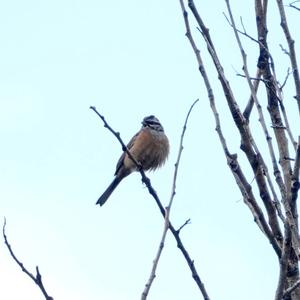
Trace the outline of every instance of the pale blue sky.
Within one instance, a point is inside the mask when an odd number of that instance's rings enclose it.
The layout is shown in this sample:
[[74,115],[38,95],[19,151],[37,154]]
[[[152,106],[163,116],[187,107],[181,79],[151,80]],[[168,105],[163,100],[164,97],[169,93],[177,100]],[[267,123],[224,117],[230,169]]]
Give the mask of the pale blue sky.
[[[224,158],[217,136],[205,89],[197,70],[196,61],[186,37],[179,1],[72,1],[11,0],[2,3],[0,11],[0,134],[1,138],[0,175],[0,217],[7,216],[7,236],[16,254],[30,271],[39,266],[48,292],[56,300],[128,300],[139,299],[149,274],[162,232],[163,221],[153,199],[142,185],[139,174],[132,175],[122,182],[104,207],[95,206],[95,202],[113,178],[115,166],[121,152],[120,146],[88,106],[95,105],[115,130],[120,131],[125,143],[140,127],[144,115],[154,114],[161,120],[171,144],[170,158],[162,170],[148,174],[163,203],[168,203],[181,129],[189,106],[196,98],[200,99],[191,115],[185,140],[171,220],[177,228],[190,217],[192,223],[182,231],[181,236],[212,299],[229,300],[271,299],[275,291],[278,272],[276,257],[267,241],[254,223],[252,216],[245,206]],[[189,270],[171,235],[169,235],[149,297],[150,300],[173,299],[202,299]],[[238,102],[245,106],[249,93],[243,79],[235,76],[235,70],[240,70],[242,64],[237,47],[232,43],[233,35],[222,13],[226,10],[225,1],[209,2],[196,0],[214,39],[227,75],[232,81]],[[36,286],[20,271],[2,243],[0,250],[0,299],[10,300],[23,299],[39,300],[43,298]],[[226,136],[232,153],[237,151],[242,162],[243,156],[239,149],[239,138],[232,124],[216,75],[213,71],[211,77]],[[270,45],[282,63],[279,67],[280,81],[284,78],[288,61],[277,45],[284,42],[280,29],[277,11],[270,7],[270,20],[276,29],[270,32]],[[252,1],[231,1],[237,18],[242,16],[250,34],[255,35]],[[253,75],[258,51],[255,44],[245,41],[249,54],[250,69]],[[204,45],[199,34],[199,45],[208,64],[208,70],[214,71]],[[289,10],[289,15],[294,23],[298,14]],[[288,102],[294,94],[292,90],[286,97]],[[260,138],[261,134],[258,127],[254,135]],[[296,106],[290,105],[290,112],[296,111]]]

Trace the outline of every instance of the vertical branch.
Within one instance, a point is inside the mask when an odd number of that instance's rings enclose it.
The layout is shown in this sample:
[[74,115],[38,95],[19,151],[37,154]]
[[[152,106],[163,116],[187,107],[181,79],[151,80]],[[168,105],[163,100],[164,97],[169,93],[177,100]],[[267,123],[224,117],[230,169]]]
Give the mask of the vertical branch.
[[293,134],[290,127],[289,122],[285,108],[284,104],[283,103],[283,98],[282,93],[280,93],[279,102],[281,111],[283,116],[286,129],[290,140],[294,148],[294,150],[296,150],[297,144],[293,136]]
[[295,42],[292,37],[290,33],[286,16],[284,6],[282,0],[277,0],[277,4],[278,6],[281,19],[281,25],[285,35],[288,44],[289,50],[289,55],[291,63],[295,87],[296,91],[296,95],[295,98],[297,101],[299,113],[300,115],[300,80],[299,71],[296,54],[295,47]]
[[156,271],[158,264],[160,258],[163,250],[168,229],[169,229],[169,223],[170,213],[174,197],[175,197],[176,189],[176,183],[179,165],[181,156],[183,149],[183,141],[186,129],[189,116],[194,106],[199,100],[198,98],[196,101],[194,101],[189,110],[186,117],[181,136],[179,147],[178,155],[176,160],[174,173],[172,187],[171,191],[171,195],[168,206],[166,207],[165,218],[162,236],[161,241],[160,241],[157,253],[153,261],[153,263],[150,275],[148,280],[143,291],[141,298],[141,300],[146,300],[147,297],[152,284],[156,276]]
[[[262,70],[265,81],[268,98],[268,107],[272,122],[275,135],[277,142],[280,158],[279,162],[283,171],[284,179],[285,192],[282,196],[286,217],[286,222],[288,225],[292,236],[291,240],[285,237],[285,242],[291,242],[293,246],[293,251],[289,251],[289,269],[296,269],[296,272],[290,272],[294,278],[292,278],[289,284],[293,284],[299,278],[298,265],[298,260],[300,257],[300,242],[298,228],[298,218],[296,201],[293,201],[293,188],[292,171],[289,158],[289,154],[288,141],[285,134],[285,130],[279,109],[280,106],[285,119],[285,123],[288,127],[288,133],[293,144],[293,138],[290,131],[281,97],[281,90],[278,86],[273,59],[270,55],[267,42],[267,31],[266,17],[264,8],[259,0],[256,0],[256,15],[258,36],[261,42],[260,45],[260,54],[259,65]],[[271,62],[269,65],[269,58]],[[276,180],[279,179],[277,175]],[[300,291],[297,291],[300,295]]]
[[262,71],[267,94],[268,100],[268,108],[270,116],[272,121],[272,125],[276,139],[280,157],[279,158],[279,162],[282,169],[286,193],[287,194],[284,198],[290,199],[290,192],[291,180],[290,176],[291,172],[291,167],[289,159],[288,161],[289,156],[288,141],[286,137],[285,130],[281,116],[279,108],[278,98],[277,91],[277,82],[272,74],[269,61],[270,59],[270,55],[267,42],[267,33],[268,31],[266,21],[266,15],[265,8],[262,4],[260,0],[255,0],[256,20],[260,51],[260,54],[258,62],[258,66]]

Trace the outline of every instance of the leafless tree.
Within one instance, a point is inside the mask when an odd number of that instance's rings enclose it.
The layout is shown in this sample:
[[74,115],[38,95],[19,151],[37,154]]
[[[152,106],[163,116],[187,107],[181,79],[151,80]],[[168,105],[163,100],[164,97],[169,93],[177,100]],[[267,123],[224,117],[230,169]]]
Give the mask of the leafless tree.
[[[300,151],[300,125],[293,130],[289,123],[291,119],[286,110],[286,104],[295,106],[299,113],[297,121],[299,125],[300,110],[300,79],[295,44],[289,28],[292,25],[296,26],[299,24],[289,24],[285,9],[292,9],[299,12],[299,1],[294,1],[285,6],[282,0],[277,0],[277,7],[281,20],[279,24],[286,39],[280,46],[284,55],[288,56],[290,64],[286,66],[287,72],[282,76],[275,73],[280,62],[273,57],[268,38],[268,0],[253,0],[257,33],[256,37],[249,35],[242,21],[237,25],[236,18],[229,0],[224,0],[227,8],[225,16],[234,36],[239,49],[243,65],[239,75],[247,84],[249,101],[244,106],[237,101],[235,88],[227,77],[216,46],[208,28],[212,24],[207,24],[201,14],[201,7],[197,7],[193,0],[179,0],[185,26],[186,36],[196,57],[197,67],[204,82],[207,92],[207,96],[214,117],[216,130],[225,158],[243,198],[244,202],[253,215],[255,223],[270,244],[278,260],[279,270],[277,287],[274,296],[274,300],[300,300],[300,279],[298,263],[300,256],[300,246],[297,204],[299,187]],[[174,228],[169,218],[169,214],[175,192],[176,176],[182,148],[182,139],[179,149],[178,159],[175,165],[174,178],[169,205],[165,209],[159,199],[156,192],[138,162],[130,155],[118,132],[114,131],[94,106],[90,108],[100,117],[107,129],[111,131],[140,170],[142,180],[155,200],[161,214],[165,220],[163,234],[150,276],[142,295],[142,299],[146,299],[153,280],[167,232],[171,232],[177,243],[179,249],[183,255],[202,296],[206,300],[210,299],[194,263],[180,238],[180,230],[189,223],[189,219],[178,229]],[[222,114],[219,113],[214,90],[216,86],[211,79],[217,73],[220,85],[231,115],[231,119],[239,134],[241,154],[239,149],[232,151],[222,128]],[[52,299],[46,292],[37,266],[36,270],[37,276],[32,275],[16,257],[7,239],[4,223],[3,232],[5,243],[12,257],[25,273],[38,285],[46,299]],[[247,52],[243,44],[243,38],[248,39],[256,45],[259,53],[255,63],[257,67],[255,75],[251,75],[249,69],[249,63],[253,65],[253,61],[249,62]],[[259,123],[264,136],[264,141],[256,140],[253,133],[256,127],[256,121],[252,117],[255,108],[259,117]],[[294,101],[286,101],[282,95],[288,80],[293,81]],[[202,51],[207,51],[213,61],[214,69],[208,72],[207,63],[202,57]],[[207,47],[200,49],[198,45],[201,38]],[[238,154],[245,157],[247,166],[242,163]],[[247,170],[250,165],[252,180],[249,180]],[[266,144],[268,151],[262,151]],[[284,78],[281,83],[277,77]],[[187,118],[182,135],[183,139]],[[196,24],[195,29],[189,24]]]
[[[237,101],[235,95],[235,89],[226,77],[222,63],[219,58],[219,52],[217,48],[201,13],[201,6],[197,7],[193,0],[186,1],[180,0],[186,31],[186,35],[196,57],[199,70],[206,87],[208,97],[215,120],[216,129],[226,160],[244,200],[254,217],[255,222],[273,248],[274,252],[277,257],[280,270],[276,292],[274,296],[275,300],[286,299],[300,299],[300,285],[298,263],[300,255],[300,244],[298,226],[297,202],[299,186],[300,149],[299,125],[298,131],[293,132],[289,124],[289,117],[286,112],[283,96],[283,90],[288,77],[292,76],[294,85],[295,101],[288,101],[289,105],[295,105],[300,115],[300,81],[294,40],[290,33],[288,20],[286,16],[286,9],[282,1],[277,0],[277,5],[281,20],[280,24],[286,39],[287,48],[281,45],[283,52],[288,55],[290,62],[289,70],[283,83],[279,83],[275,68],[279,62],[274,59],[268,41],[268,27],[267,16],[269,4],[267,0],[255,0],[253,8],[255,12],[257,33],[257,37],[253,37],[248,34],[243,24],[238,28],[229,0],[225,0],[227,11],[225,15],[234,35],[241,54],[243,65],[240,76],[246,80],[249,90],[249,102],[244,108]],[[226,138],[223,133],[221,118],[217,108],[214,90],[211,79],[213,74],[207,72],[206,62],[202,59],[202,53],[197,45],[201,36],[204,41],[208,52],[214,64],[214,69],[218,76],[221,87],[232,117],[232,121],[238,130],[241,143],[240,148],[243,152],[251,168],[254,181],[250,182],[247,178],[245,168],[240,162],[237,154],[230,151]],[[245,37],[256,43],[259,52],[256,75],[251,77],[248,66],[247,53],[243,46],[242,37]],[[260,124],[269,150],[267,154],[260,151],[263,147],[253,136],[253,126],[255,121],[251,119],[251,114],[254,108],[258,111]],[[259,88],[264,89],[264,99],[260,99],[258,92]],[[190,24],[191,20],[197,24],[197,28],[193,29]],[[254,193],[253,185],[258,187],[259,194]],[[294,8],[297,0],[289,5]],[[271,126],[267,125],[267,117],[271,122]]]

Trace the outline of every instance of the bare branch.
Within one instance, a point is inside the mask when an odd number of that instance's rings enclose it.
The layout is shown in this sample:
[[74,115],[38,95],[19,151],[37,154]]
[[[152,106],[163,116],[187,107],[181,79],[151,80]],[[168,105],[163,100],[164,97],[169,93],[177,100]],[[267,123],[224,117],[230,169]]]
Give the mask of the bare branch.
[[[261,1],[255,0],[256,15],[257,29],[259,38],[263,47],[260,47],[259,67],[262,69],[264,78],[268,79],[266,86],[268,101],[268,109],[274,128],[274,133],[276,138],[279,154],[279,163],[281,167],[283,175],[285,192],[281,189],[282,201],[285,211],[286,216],[284,242],[282,246],[282,257],[280,257],[280,277],[278,282],[278,286],[276,294],[277,299],[281,299],[283,291],[287,286],[290,286],[299,279],[298,265],[299,253],[299,241],[297,220],[294,217],[292,213],[298,211],[291,206],[294,204],[296,208],[296,203],[292,202],[291,187],[292,183],[291,176],[292,172],[291,161],[286,158],[290,157],[288,143],[280,110],[281,92],[278,86],[273,59],[269,64],[269,54],[267,40],[267,34],[268,30],[266,22],[266,17],[263,10]],[[277,0],[278,7],[280,12],[282,26],[288,42],[291,63],[293,68],[297,65],[294,46],[294,42],[291,38],[287,25],[283,5],[281,0]],[[299,75],[298,71],[293,72],[296,90],[299,114],[300,112],[300,102],[299,96],[300,88]],[[293,299],[299,299],[300,294],[299,288],[294,292]],[[294,272],[287,272],[287,269],[298,270]]]
[[290,75],[291,74],[293,73],[289,70],[291,69],[289,67],[287,70],[287,73],[283,82],[279,88],[281,91],[282,91],[287,82],[288,79]]
[[291,179],[291,166],[290,161],[285,158],[290,157],[289,152],[288,141],[285,132],[284,124],[280,113],[279,102],[280,91],[278,87],[278,83],[276,76],[274,64],[273,60],[271,60],[271,64],[269,64],[270,55],[269,54],[267,40],[267,26],[261,2],[262,1],[256,0],[255,3],[257,27],[258,35],[261,42],[260,48],[259,67],[262,69],[264,78],[269,80],[266,84],[266,88],[268,100],[268,109],[272,122],[277,143],[279,154],[279,164],[280,164],[283,176],[283,181],[279,171],[274,169],[275,178],[280,190],[286,214],[289,210]]
[[289,56],[290,56],[289,51],[288,53],[288,49],[287,51],[282,44],[279,44],[280,47],[283,53]]
[[[292,176],[291,193],[291,201],[287,201],[287,199],[284,199],[284,205],[286,217],[286,220],[284,221],[285,227],[288,225],[291,232],[291,238],[293,249],[298,260],[300,259],[300,239],[298,231],[298,215],[296,202],[298,195],[299,185],[300,187],[299,180],[300,158],[300,137],[298,137],[298,145],[296,151],[296,155],[294,167]],[[281,294],[283,292],[280,287],[279,290]],[[290,232],[284,233],[290,235]],[[290,241],[287,239],[286,237],[286,241]],[[277,285],[280,286],[280,283]],[[285,270],[284,273],[285,275]]]
[[292,37],[290,33],[288,25],[284,7],[283,2],[282,0],[277,0],[277,2],[280,14],[281,20],[281,26],[285,35],[287,43],[288,43],[289,51],[289,55],[291,63],[291,67],[293,71],[293,75],[296,92],[296,96],[295,97],[297,101],[299,113],[300,115],[300,78],[298,65],[296,55],[295,46],[295,42]]
[[[143,291],[141,298],[141,300],[145,300],[147,297],[152,284],[156,276],[156,271],[161,254],[163,250],[168,229],[169,229],[169,223],[170,213],[173,202],[174,197],[176,193],[176,183],[179,165],[181,156],[183,149],[183,141],[186,129],[189,116],[194,106],[199,100],[198,98],[196,101],[194,101],[189,110],[187,114],[183,128],[179,145],[178,155],[176,160],[174,173],[172,187],[171,191],[171,195],[168,206],[166,208],[165,218],[162,236],[157,252],[157,253],[153,261],[153,263],[150,275],[148,280]],[[179,235],[179,231],[177,231],[178,233]]]
[[[294,251],[296,259],[293,258],[291,252],[289,255],[290,263],[297,264],[297,260],[300,256],[300,243],[298,231],[297,210],[296,201],[292,201],[292,191],[291,193],[292,183],[291,174],[292,172],[289,157],[288,142],[283,129],[286,129],[295,148],[295,143],[291,132],[282,99],[281,91],[278,86],[278,82],[276,78],[274,63],[271,63],[271,71],[269,68],[268,64],[264,63],[263,65],[264,76],[271,80],[266,86],[268,94],[268,107],[272,119],[273,125],[275,124],[274,131],[277,141],[280,157],[280,163],[283,171],[285,192],[281,189],[283,203],[286,216],[285,227],[287,223],[292,234],[292,239],[285,238],[286,241],[292,241]],[[268,49],[266,38],[266,24],[262,26],[258,21],[258,30],[262,43],[264,46],[261,51]],[[286,128],[283,124],[278,107],[278,102],[279,104],[285,120]],[[283,291],[279,280],[277,296]],[[257,16],[257,21],[260,15],[259,9],[259,5],[258,3]],[[281,180],[277,175],[276,180]],[[273,75],[271,72],[272,69]]]
[[[276,74],[274,61],[267,47],[263,47],[268,51],[270,58],[271,63],[270,64],[272,72],[272,76],[270,76],[270,80],[269,84],[265,82],[266,86],[266,87],[270,88],[271,92],[271,94],[278,94],[274,97],[278,100],[280,108],[283,118],[285,126],[280,123],[272,126],[274,128],[279,128],[286,129],[289,138],[294,148],[296,148],[297,143],[295,141],[292,132],[290,128],[289,123],[285,109],[283,102],[283,94],[282,92],[285,85],[290,74],[292,74],[293,73],[288,70],[291,68],[288,68],[287,74],[284,81],[282,85],[280,85]],[[283,133],[280,139],[280,140],[284,141],[284,135]],[[288,149],[287,149],[283,151],[288,154]],[[285,156],[286,156],[283,152],[281,153]],[[284,168],[288,168],[288,164],[287,166]],[[278,112],[276,115],[279,116]],[[274,115],[273,113],[271,116]],[[275,89],[275,91],[272,90]]]
[[288,7],[290,7],[299,11],[300,11],[300,8],[294,5],[295,3],[299,3],[300,1],[294,1],[290,3],[289,3]]
[[[249,122],[250,115],[254,104],[254,100],[252,94],[251,92],[251,94],[246,107],[243,113],[244,116],[247,121]],[[260,69],[258,68],[256,72],[256,77],[252,79],[253,81],[253,90],[255,93],[255,94],[257,93],[260,81],[261,80],[262,80],[261,76],[262,76]],[[244,74],[243,76],[245,76]]]
[[[138,162],[134,158],[130,153],[128,149],[122,140],[119,133],[113,130],[106,121],[104,117],[97,110],[93,105],[89,107],[100,117],[104,124],[104,127],[108,129],[118,140],[122,146],[123,151],[127,151],[126,152],[130,158],[135,163],[138,168],[142,178],[142,182],[146,185],[149,192],[153,197],[163,217],[165,218],[166,214],[165,208],[163,206],[156,192],[152,186],[149,178],[146,176],[144,171]],[[201,292],[203,296],[204,300],[208,300],[210,299],[207,293],[203,283],[195,267],[194,262],[191,258],[188,252],[184,246],[178,233],[169,220],[169,228],[173,235],[177,243],[177,246],[181,251],[191,271],[193,278]]]
[[196,20],[200,27],[202,35],[206,42],[209,53],[211,56],[218,74],[218,79],[220,80],[226,100],[235,124],[239,131],[242,141],[241,148],[245,153],[252,168],[256,179],[257,185],[260,191],[261,198],[268,212],[269,223],[276,238],[280,243],[282,240],[282,234],[277,219],[276,210],[271,198],[265,178],[266,167],[263,161],[257,146],[256,146],[249,127],[246,120],[241,112],[233,94],[230,84],[225,75],[224,70],[220,62],[214,46],[211,40],[209,32],[205,26],[195,6],[194,1],[190,0],[189,2],[189,6]]
[[177,230],[178,233],[182,232],[181,231],[186,225],[191,224],[191,219],[190,218],[186,220]]
[[[243,35],[252,41],[256,43],[259,43],[259,41],[247,33],[243,23],[242,18],[240,18],[242,27],[243,27],[243,31],[240,30],[236,28],[236,31],[241,34]],[[233,25],[231,21],[224,12],[223,14],[225,17],[228,23],[232,28],[233,26]]]
[[[91,109],[100,117],[104,124],[104,127],[108,129],[118,140],[122,147],[122,150],[125,151],[130,158],[135,164],[138,167],[139,171],[142,171],[142,167],[140,163],[137,161],[135,159],[130,152],[127,147],[122,140],[120,136],[120,133],[113,130],[106,121],[103,115],[100,114],[94,106],[90,106],[90,110]],[[144,171],[142,175],[142,172],[141,174],[143,178]],[[147,182],[147,179],[146,180]],[[148,180],[149,182],[149,179]]]
[[[199,27],[198,29],[206,43],[208,51],[212,59],[234,122],[240,134],[241,140],[241,148],[245,153],[253,171],[254,177],[267,213],[269,224],[267,224],[264,214],[257,203],[252,191],[251,186],[246,179],[240,167],[236,155],[229,152],[226,141],[222,133],[219,116],[215,105],[213,92],[206,73],[201,56],[192,36],[184,4],[180,1],[183,12],[186,29],[186,33],[197,59],[199,70],[204,80],[210,102],[215,118],[217,131],[229,166],[246,203],[251,211],[258,226],[268,238],[274,249],[280,261],[280,276],[277,287],[276,298],[282,300],[284,293],[296,284],[299,279],[298,261],[300,253],[300,242],[298,230],[297,200],[298,196],[300,159],[298,149],[300,142],[296,143],[291,131],[283,103],[282,91],[289,76],[289,72],[281,86],[276,78],[275,63],[269,51],[267,40],[268,33],[267,20],[268,0],[255,0],[256,23],[258,35],[257,40],[247,34],[245,27],[241,18],[242,30],[237,30],[228,0],[225,0],[230,17],[225,16],[229,24],[233,27],[235,36],[242,55],[244,73],[251,91],[251,95],[244,113],[242,114],[220,61],[216,50],[211,38],[210,33],[197,9],[193,0],[189,0],[188,5]],[[252,135],[249,125],[249,119],[254,103],[257,108],[260,121],[270,153],[274,177],[280,191],[281,204],[264,159]],[[290,57],[296,89],[296,98],[300,114],[300,82],[294,46],[294,42],[289,33],[283,7],[282,0],[277,0],[281,18],[281,22],[289,47],[288,51],[281,47]],[[243,48],[240,34],[258,43],[260,52],[256,79],[249,76],[247,63],[247,55]],[[272,143],[272,137],[269,133],[269,127],[266,123],[262,107],[257,98],[258,83],[262,81],[266,89],[268,109],[272,124],[277,150]],[[292,169],[293,155],[289,155],[289,138],[296,151],[294,170]],[[299,299],[300,288],[292,293],[292,299]],[[280,219],[284,225],[284,236],[279,225]],[[279,159],[275,156],[279,153]]]
[[[263,112],[260,104],[256,95],[256,92],[249,75],[247,63],[247,56],[243,48],[242,43],[239,37],[229,2],[229,0],[225,0],[230,18],[230,21],[232,25],[235,35],[241,54],[243,61],[243,68],[249,87],[251,91],[251,95],[257,108],[259,115],[259,120],[261,124],[268,146],[270,155],[272,162],[273,167],[273,171],[275,175],[276,181],[280,189],[282,197],[286,197],[286,191],[285,187],[280,171],[278,167],[277,160],[275,156],[275,152],[273,147],[272,140],[267,128]],[[281,212],[280,204],[277,197],[272,181],[267,168],[266,164],[260,155],[262,163],[267,179],[269,185],[275,202],[275,206],[281,219],[284,220],[283,216]],[[271,219],[272,218],[269,214],[273,212],[272,211],[268,209],[268,213]],[[263,47],[263,49],[267,49],[267,47]]]
[[[258,77],[260,76],[256,77],[253,77],[249,76],[249,79],[253,81],[254,82],[260,81],[262,82],[266,82],[266,80],[262,78]],[[243,78],[247,78],[247,76],[239,73],[236,74],[236,75]],[[259,71],[258,69],[257,72]]]
[[55,300],[50,296],[49,296],[45,289],[44,285],[42,281],[42,277],[39,270],[38,266],[36,266],[36,276],[35,276],[26,269],[21,261],[19,261],[19,260],[14,253],[11,246],[8,241],[5,230],[6,228],[6,218],[4,218],[3,231],[4,242],[9,251],[9,252],[13,259],[19,266],[24,273],[34,281],[34,282],[39,288],[43,294],[46,300]]
[[[297,144],[297,142],[295,140],[289,124],[289,122],[283,101],[283,100],[281,95],[279,99],[278,99],[281,111],[284,119],[285,127],[286,130],[288,134],[290,140],[295,150],[296,150]],[[281,93],[281,89],[279,92]]]
[[[244,197],[247,198],[247,204],[250,208],[259,227],[268,238],[276,253],[280,258],[281,254],[281,249],[276,240],[265,219],[262,211],[258,205],[253,194],[252,195],[251,187],[247,182],[237,160],[236,154],[231,154],[228,149],[226,141],[222,131],[219,115],[215,103],[214,94],[201,57],[200,52],[195,43],[190,30],[188,15],[184,5],[183,0],[180,1],[186,28],[186,35],[189,40],[197,59],[198,67],[206,87],[211,108],[215,117],[216,129],[224,152],[229,166]],[[249,134],[245,131],[247,127],[246,122],[241,113],[233,96],[228,82],[224,74],[223,69],[219,62],[207,28],[205,26],[192,0],[190,0],[188,4],[193,14],[201,29],[201,33],[207,44],[208,50],[215,64],[229,107],[232,112],[233,118],[239,129],[241,129],[241,135],[243,139]],[[264,183],[264,172],[258,167],[259,165],[255,153],[254,153],[251,145],[247,144],[247,148],[250,151],[245,151],[249,156],[249,160],[254,170],[256,180],[260,182]],[[265,193],[263,199],[268,201],[268,203],[273,208],[273,204],[270,198],[265,199]],[[276,212],[274,207],[274,214],[276,218]]]
[[165,218],[164,226],[162,236],[155,258],[154,258],[152,267],[149,278],[146,284],[141,296],[141,300],[143,300],[147,299],[147,297],[153,282],[156,276],[156,271],[158,264],[160,258],[163,250],[167,233],[169,226],[169,207],[166,207],[166,211]]

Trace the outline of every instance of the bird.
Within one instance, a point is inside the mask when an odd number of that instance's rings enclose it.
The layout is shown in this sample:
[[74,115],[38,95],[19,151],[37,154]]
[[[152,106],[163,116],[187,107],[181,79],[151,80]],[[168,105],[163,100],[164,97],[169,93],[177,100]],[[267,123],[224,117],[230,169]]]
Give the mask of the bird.
[[[130,153],[141,166],[144,171],[155,170],[163,165],[168,158],[169,150],[169,141],[159,120],[153,115],[148,115],[142,121],[142,128],[132,137],[127,146]],[[115,173],[115,176],[112,182],[100,197],[96,203],[102,206],[108,199],[112,193],[122,180],[134,171],[138,171],[138,167],[136,165],[126,152],[125,150],[117,162]]]

